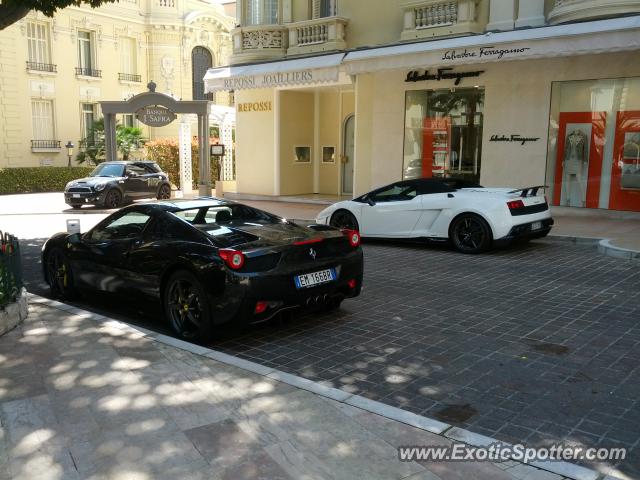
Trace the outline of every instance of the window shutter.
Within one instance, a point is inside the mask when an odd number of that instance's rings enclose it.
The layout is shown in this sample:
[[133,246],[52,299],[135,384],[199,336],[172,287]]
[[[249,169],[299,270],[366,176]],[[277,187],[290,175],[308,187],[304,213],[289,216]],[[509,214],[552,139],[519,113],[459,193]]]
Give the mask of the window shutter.
[[315,19],[321,18],[321,11],[322,1],[320,0],[312,0],[312,18]]

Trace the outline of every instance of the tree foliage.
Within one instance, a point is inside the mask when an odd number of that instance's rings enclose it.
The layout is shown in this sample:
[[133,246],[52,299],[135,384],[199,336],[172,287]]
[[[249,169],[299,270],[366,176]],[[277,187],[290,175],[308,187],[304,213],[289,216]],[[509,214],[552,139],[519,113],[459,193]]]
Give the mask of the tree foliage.
[[79,6],[83,4],[96,8],[104,4],[117,2],[120,0],[0,0],[0,30],[2,30],[26,16],[32,10],[38,11],[49,17],[53,16],[57,10],[70,6]]
[[[81,140],[81,146],[84,148],[78,154],[76,158],[77,162],[81,164],[88,162],[95,164],[105,161],[106,156],[105,145],[105,134],[104,119],[102,118],[93,122],[86,138]],[[138,150],[144,145],[145,141],[142,130],[136,127],[127,127],[120,125],[116,125],[116,143],[118,152],[123,160],[129,160],[132,153]]]

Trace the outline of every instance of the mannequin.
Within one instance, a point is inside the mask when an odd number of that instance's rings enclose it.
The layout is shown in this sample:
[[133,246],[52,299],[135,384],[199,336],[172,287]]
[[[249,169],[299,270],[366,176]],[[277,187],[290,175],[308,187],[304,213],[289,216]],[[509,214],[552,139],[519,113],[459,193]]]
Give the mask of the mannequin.
[[563,165],[563,200],[561,203],[565,206],[584,207],[586,203],[586,189],[588,173],[587,140],[586,134],[581,130],[577,128],[567,135],[565,146]]

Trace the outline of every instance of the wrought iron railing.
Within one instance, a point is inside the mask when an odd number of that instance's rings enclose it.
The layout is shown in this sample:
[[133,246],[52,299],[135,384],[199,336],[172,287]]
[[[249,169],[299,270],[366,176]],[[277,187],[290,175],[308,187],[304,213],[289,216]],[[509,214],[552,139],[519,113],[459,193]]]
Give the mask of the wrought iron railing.
[[31,149],[61,149],[61,141],[57,140],[31,140]]
[[21,263],[20,246],[17,238],[7,233],[0,232],[0,309],[8,304],[15,302],[23,286],[22,267]]
[[92,77],[101,78],[102,76],[102,71],[97,69],[81,67],[76,67],[76,75],[88,77]]
[[118,77],[120,81],[135,82],[140,83],[142,80],[141,75],[122,73],[118,73]]
[[26,61],[27,67],[28,70],[55,73],[57,72],[57,65],[53,64],[28,61]]

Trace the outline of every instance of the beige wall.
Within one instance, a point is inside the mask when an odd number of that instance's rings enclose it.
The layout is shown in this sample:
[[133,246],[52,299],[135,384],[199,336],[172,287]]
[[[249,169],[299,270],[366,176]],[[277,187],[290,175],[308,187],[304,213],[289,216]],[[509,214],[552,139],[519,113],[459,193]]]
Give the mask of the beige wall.
[[357,195],[364,193],[369,190],[372,182],[372,166],[375,162],[374,144],[381,144],[382,133],[376,140],[373,128],[373,117],[375,97],[376,76],[371,74],[364,74],[357,77],[356,85],[355,104],[355,156],[354,179],[354,194]]
[[[313,162],[318,161],[315,154],[314,133],[314,93],[310,92],[282,91],[281,95],[280,142],[281,147],[280,154],[280,175],[281,195],[292,195],[313,193]],[[311,146],[311,163],[295,163],[294,146]]]
[[[320,92],[320,109],[319,144],[317,149],[320,161],[319,174],[319,194],[336,194],[339,190],[339,170],[341,165],[340,160],[341,145],[340,144],[342,123],[341,120],[341,94],[339,90],[333,90]],[[335,156],[334,163],[322,163],[322,147],[335,147]]]
[[[82,135],[80,108],[81,103],[96,103],[103,100],[121,100],[146,90],[147,83],[152,79],[158,84],[157,90],[187,100],[192,98],[192,83],[191,52],[194,46],[204,46],[212,53],[214,65],[227,64],[231,49],[229,31],[233,27],[234,19],[225,15],[222,7],[203,3],[197,0],[176,0],[174,8],[160,7],[157,3],[144,0],[134,0],[105,6],[98,9],[70,7],[59,12],[51,19],[35,13],[30,14],[23,20],[0,32],[0,167],[39,166],[43,160],[52,161],[55,166],[67,165],[67,153],[64,147],[59,152],[34,153],[31,149],[31,140],[35,138],[32,124],[31,99],[53,100],[54,137],[46,140],[59,140],[63,146],[70,139],[76,146],[75,153]],[[57,65],[57,73],[27,72],[26,62],[29,58],[26,25],[30,20],[45,24],[49,32],[51,57],[49,63]],[[95,69],[102,71],[102,77],[89,80],[77,77],[75,71],[78,66],[77,51],[77,29],[95,31]],[[130,37],[135,41],[136,72],[122,72],[123,40]],[[176,123],[161,129],[144,129],[144,135],[150,138],[165,137],[177,137],[178,127]],[[118,73],[133,73],[141,75],[141,81],[133,83],[118,80]],[[226,104],[229,96],[226,92],[216,95],[219,103]]]
[[[613,77],[640,76],[640,65],[629,58],[638,54],[620,53],[531,61],[515,61],[482,65],[485,72],[479,79],[463,80],[461,86],[480,85],[485,88],[485,95],[481,183],[488,186],[509,186],[518,187],[536,184],[544,184],[550,109],[551,82],[555,81]],[[408,89],[404,79],[407,73],[403,70],[358,76],[357,105],[357,127],[356,192],[361,193],[376,187],[402,178],[404,131],[404,92]],[[540,137],[539,141],[522,146],[518,143],[489,142],[492,134],[518,134],[530,137]],[[411,86],[412,89],[439,89],[454,86],[452,81],[430,81]],[[476,70],[475,66],[467,66],[464,70]]]
[[271,102],[272,109],[268,111],[252,112],[237,112],[236,146],[236,167],[237,191],[243,193],[250,193],[266,195],[274,195],[274,180],[275,170],[274,165],[275,145],[274,141],[275,135],[276,91],[271,89],[265,90],[241,90],[236,93],[236,105],[255,102]]

